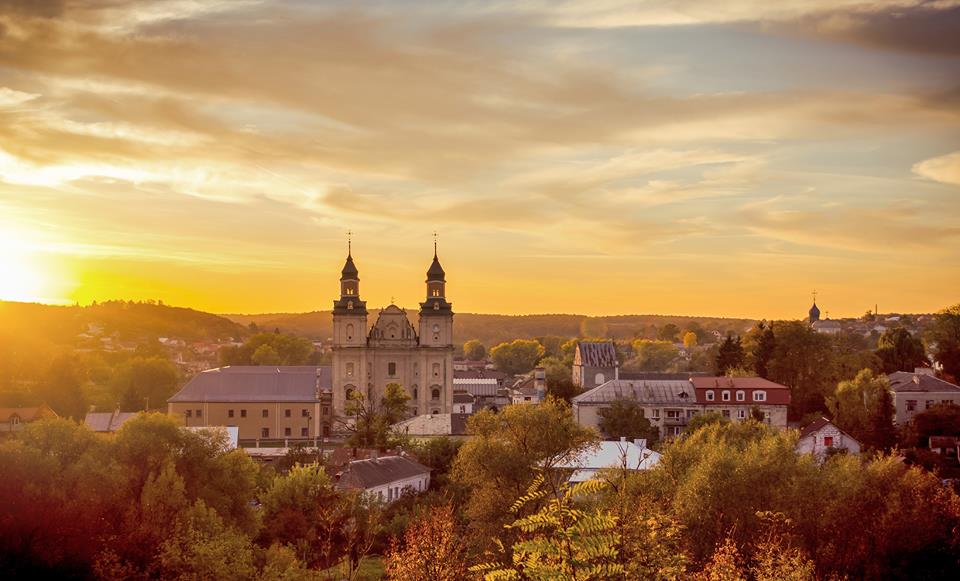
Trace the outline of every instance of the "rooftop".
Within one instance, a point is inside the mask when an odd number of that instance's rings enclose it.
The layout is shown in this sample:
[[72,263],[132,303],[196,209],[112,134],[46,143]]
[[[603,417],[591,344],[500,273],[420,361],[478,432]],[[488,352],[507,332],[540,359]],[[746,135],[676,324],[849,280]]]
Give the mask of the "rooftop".
[[626,380],[612,380],[573,398],[572,403],[604,403],[626,398],[633,399],[641,403],[658,404],[675,404],[679,405],[696,403],[694,390],[689,380],[642,380],[638,381]]
[[901,372],[895,372],[887,376],[890,383],[891,389],[895,392],[937,392],[960,393],[960,386],[948,382],[931,375],[923,373]]
[[580,364],[584,366],[607,368],[616,367],[618,363],[616,350],[612,342],[592,342],[582,341],[577,344],[577,349],[579,353]]
[[331,367],[327,366],[229,366],[204,371],[196,375],[176,394],[167,401],[172,403],[181,402],[316,402],[318,390],[330,389],[332,384]]
[[351,461],[337,484],[342,488],[360,488],[367,489],[384,485],[401,480],[430,473],[429,468],[409,458],[401,456],[390,456],[381,458]]

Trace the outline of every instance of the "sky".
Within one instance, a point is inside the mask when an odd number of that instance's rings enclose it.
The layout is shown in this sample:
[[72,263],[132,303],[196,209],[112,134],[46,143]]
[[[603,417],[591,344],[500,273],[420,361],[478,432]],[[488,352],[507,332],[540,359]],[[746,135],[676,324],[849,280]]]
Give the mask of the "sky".
[[417,307],[433,251],[434,231],[455,311],[492,313],[673,314],[786,318],[804,317],[816,289],[819,307],[833,317],[858,316],[878,304],[880,312],[931,312],[960,300],[960,0],[680,0],[516,1],[0,0],[0,299],[82,304],[109,299],[152,299],[219,313],[296,312],[329,309],[336,296],[349,231],[367,305]]

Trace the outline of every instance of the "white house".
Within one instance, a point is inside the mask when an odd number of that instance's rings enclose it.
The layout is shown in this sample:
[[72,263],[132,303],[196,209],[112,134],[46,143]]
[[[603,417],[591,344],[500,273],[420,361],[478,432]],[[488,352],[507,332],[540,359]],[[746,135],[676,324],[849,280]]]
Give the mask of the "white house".
[[361,489],[387,503],[397,500],[405,490],[420,492],[428,490],[430,482],[430,468],[404,456],[389,456],[385,457],[351,461],[340,476],[338,482],[338,487],[344,489]]
[[646,470],[655,466],[660,460],[660,454],[646,447],[646,440],[638,439],[631,442],[622,437],[620,441],[601,441],[598,446],[591,446],[576,457],[556,467],[574,470],[569,479],[572,482],[581,482],[596,477],[601,470],[609,468],[624,468],[631,471]]
[[939,404],[947,404],[960,405],[960,387],[938,378],[933,375],[933,370],[926,368],[917,368],[913,373],[907,372],[896,372],[888,375],[893,397],[895,412],[894,422],[899,425],[903,425],[911,421],[916,414],[921,413]]
[[841,430],[827,418],[821,417],[802,429],[796,447],[797,453],[808,453],[822,459],[831,450],[839,451],[843,450],[851,454],[859,454],[861,449],[859,441]]

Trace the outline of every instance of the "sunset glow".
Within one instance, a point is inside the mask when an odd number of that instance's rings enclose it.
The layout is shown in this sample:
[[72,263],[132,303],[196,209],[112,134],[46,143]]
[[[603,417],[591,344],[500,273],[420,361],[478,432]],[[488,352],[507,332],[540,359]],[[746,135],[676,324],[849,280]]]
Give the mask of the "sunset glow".
[[[0,13],[0,218],[17,229],[5,231],[0,298],[84,303],[112,298],[151,299],[218,312],[270,312],[330,309],[350,229],[365,296],[371,305],[416,304],[437,232],[451,299],[459,312],[659,313],[794,318],[803,316],[815,287],[833,316],[859,315],[876,304],[884,311],[929,312],[956,301],[960,280],[960,161],[960,46],[938,30],[957,22],[958,2],[705,2],[373,2],[131,2],[15,2]],[[15,246],[17,236],[60,241],[37,252]]]

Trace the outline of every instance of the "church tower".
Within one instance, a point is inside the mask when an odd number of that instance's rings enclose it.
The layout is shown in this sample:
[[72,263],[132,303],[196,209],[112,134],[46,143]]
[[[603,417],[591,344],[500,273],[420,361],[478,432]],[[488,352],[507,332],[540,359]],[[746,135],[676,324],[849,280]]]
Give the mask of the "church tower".
[[426,300],[420,304],[419,323],[419,367],[423,372],[420,377],[422,387],[413,403],[417,413],[426,414],[451,413],[453,404],[453,316],[452,305],[445,298],[445,273],[438,259],[435,240],[433,260],[427,272],[426,281]]
[[445,273],[438,259],[435,241],[434,255],[433,260],[427,272],[426,285],[427,296],[425,302],[420,303],[420,345],[428,347],[452,347],[453,342],[452,331],[452,321],[453,317],[452,304],[447,301],[445,295]]
[[352,258],[352,249],[348,240],[348,254],[340,278],[340,298],[333,303],[333,360],[332,375],[334,408],[338,414],[343,412],[348,393],[358,389],[364,392],[364,370],[366,366],[367,315],[366,302],[360,299],[358,270]]

